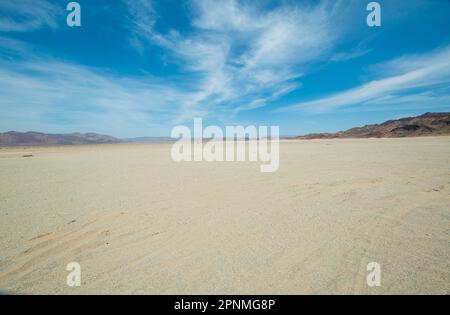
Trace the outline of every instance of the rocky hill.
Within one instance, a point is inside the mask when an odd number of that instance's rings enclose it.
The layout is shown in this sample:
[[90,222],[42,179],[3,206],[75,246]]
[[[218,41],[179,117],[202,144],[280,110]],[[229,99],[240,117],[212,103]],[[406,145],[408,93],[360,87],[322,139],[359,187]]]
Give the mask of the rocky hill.
[[318,133],[296,137],[300,139],[320,139],[343,138],[381,138],[385,137],[389,138],[398,137],[415,137],[422,136],[445,135],[450,135],[450,113],[426,113],[416,117],[410,117],[387,121],[381,124],[365,125],[367,126],[353,128],[348,130],[335,133]]

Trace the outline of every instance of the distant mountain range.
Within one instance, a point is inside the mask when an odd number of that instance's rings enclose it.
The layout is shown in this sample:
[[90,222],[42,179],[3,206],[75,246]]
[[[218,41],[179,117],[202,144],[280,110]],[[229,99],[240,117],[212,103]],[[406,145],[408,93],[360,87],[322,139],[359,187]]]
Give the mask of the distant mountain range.
[[142,143],[155,142],[159,142],[174,141],[175,139],[168,137],[137,137],[135,138],[130,138],[122,139],[122,142],[129,143]]
[[0,133],[0,146],[21,146],[44,145],[65,145],[88,144],[104,144],[121,142],[121,140],[110,136],[93,133],[82,133],[60,134],[50,134],[35,132],[19,132],[11,131],[4,133]]
[[322,139],[345,138],[383,138],[406,137],[432,136],[435,135],[450,135],[450,113],[426,113],[416,117],[410,117],[387,121],[381,124],[365,125],[367,126],[353,128],[348,130],[335,133],[322,133],[308,134],[303,136],[295,137],[297,139]]
[[[441,135],[450,135],[450,113],[426,113],[419,116],[387,121],[381,124],[368,125],[347,130],[335,133],[318,133],[295,137],[295,139],[322,139],[345,138],[376,138],[411,137]],[[146,137],[123,139],[119,139],[111,136],[92,133],[51,134],[35,132],[21,132],[9,131],[11,132],[0,133],[0,146],[25,146],[48,145],[66,145],[89,144],[102,144],[125,143],[168,141],[172,138],[164,137]]]
[[93,144],[135,143],[163,142],[172,140],[174,140],[168,137],[142,137],[122,139],[116,138],[111,136],[94,133],[82,133],[60,134],[49,134],[37,132],[24,132],[8,131],[10,132],[0,133],[0,146],[33,146],[70,145]]

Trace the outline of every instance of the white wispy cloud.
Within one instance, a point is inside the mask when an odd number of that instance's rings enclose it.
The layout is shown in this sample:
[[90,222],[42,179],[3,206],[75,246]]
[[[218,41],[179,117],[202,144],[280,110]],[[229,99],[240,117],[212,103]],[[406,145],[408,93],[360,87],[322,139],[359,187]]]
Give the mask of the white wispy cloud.
[[328,96],[321,98],[296,104],[276,110],[279,112],[293,112],[301,110],[307,110],[319,112],[334,110],[341,107],[346,106],[364,103],[370,103],[376,105],[377,101],[385,101],[387,96],[393,103],[396,98],[406,100],[402,93],[417,93],[414,89],[423,88],[427,88],[429,92],[435,87],[439,87],[439,84],[450,83],[450,46],[428,53],[404,56],[393,60],[376,65],[371,67],[372,73],[377,79],[371,81],[354,88]]
[[168,130],[161,127],[175,114],[170,110],[177,111],[176,106],[168,106],[177,103],[186,98],[188,94],[153,77],[125,77],[115,75],[105,70],[96,70],[83,66],[42,58],[37,58],[31,61],[22,61],[6,65],[0,62],[0,124],[3,129],[7,129],[36,130],[57,130],[64,132],[83,130],[107,133],[119,136],[132,136],[145,135],[153,133],[167,134]]
[[[169,30],[163,33],[156,31],[155,25],[160,18],[157,9],[151,0],[123,0],[128,10],[126,23],[130,29],[130,43],[145,59],[145,50],[150,44],[163,48],[169,61],[179,65],[185,82],[176,82],[167,77],[137,76],[131,77],[115,75],[105,69],[95,69],[35,53],[35,48],[18,40],[0,36],[0,45],[3,55],[16,55],[10,60],[5,60],[0,65],[0,95],[2,128],[18,129],[23,120],[22,130],[92,130],[102,132],[128,136],[153,133],[164,125],[169,126],[198,116],[226,119],[241,112],[263,107],[302,86],[299,80],[309,68],[309,64],[320,60],[324,55],[329,54],[341,34],[334,24],[340,17],[341,2],[328,1],[307,5],[295,3],[285,4],[269,9],[261,7],[259,2],[241,2],[230,0],[192,1],[189,14],[192,30],[186,34],[177,30]],[[57,28],[56,20],[66,12],[63,5],[57,6],[45,0],[37,2],[25,0],[19,2],[0,2],[0,32],[22,32],[31,31],[44,27]]]
[[365,50],[357,50],[350,52],[343,52],[337,53],[330,58],[331,61],[346,61],[361,57],[362,56],[363,56],[370,52],[369,48]]
[[65,13],[65,7],[62,5],[58,6],[46,0],[41,0],[37,1],[31,0],[21,0],[19,1],[0,1],[0,31],[5,32],[21,32],[34,30],[45,26],[53,28],[57,27],[56,21],[58,17]]
[[[194,30],[187,35],[182,35],[174,29],[164,34],[157,32],[154,27],[158,17],[150,0],[131,1],[124,0],[128,5],[133,27],[133,43],[140,49],[147,43],[164,47],[174,62],[178,63],[184,70],[193,74],[193,92],[195,96],[182,104],[182,109],[177,120],[187,119],[200,112],[204,115],[211,113],[236,113],[261,107],[302,85],[297,82],[309,65],[307,64],[318,60],[330,51],[341,34],[335,22],[343,17],[338,14],[341,2],[326,1],[313,5],[285,4],[270,10],[263,9],[258,2],[240,2],[231,0],[201,1],[194,1],[191,12],[193,17],[191,24]],[[136,39],[141,43],[136,45]]]

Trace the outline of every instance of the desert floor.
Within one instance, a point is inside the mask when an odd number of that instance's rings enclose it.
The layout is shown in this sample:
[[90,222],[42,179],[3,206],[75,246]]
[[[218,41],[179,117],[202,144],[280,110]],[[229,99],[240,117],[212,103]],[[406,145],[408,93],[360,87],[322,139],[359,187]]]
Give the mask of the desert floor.
[[[7,293],[89,294],[94,293],[145,294],[389,294],[450,294],[450,137],[428,138],[343,140],[285,141],[280,144],[280,167],[277,173],[260,173],[259,162],[172,162],[170,155],[171,144],[132,144],[0,149],[0,292]],[[68,287],[66,265],[73,261],[81,263],[81,287]],[[366,282],[368,262],[378,262],[381,267],[381,287],[369,287]],[[32,152],[33,157],[21,157]]]

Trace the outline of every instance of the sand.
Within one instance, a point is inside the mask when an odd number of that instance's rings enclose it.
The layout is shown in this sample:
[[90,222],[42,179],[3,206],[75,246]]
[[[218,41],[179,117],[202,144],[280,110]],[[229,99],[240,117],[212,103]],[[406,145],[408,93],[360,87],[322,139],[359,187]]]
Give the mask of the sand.
[[[280,167],[277,173],[260,173],[258,163],[243,162],[227,163],[192,162],[176,163],[170,159],[170,144],[131,144],[26,148],[1,148],[0,153],[0,291],[7,293],[58,294],[389,294],[450,294],[450,136],[429,138],[285,141],[280,145]],[[68,287],[66,265],[73,261],[80,262],[82,279],[80,287]],[[366,282],[368,262],[378,262],[381,267],[381,287],[369,287]]]

